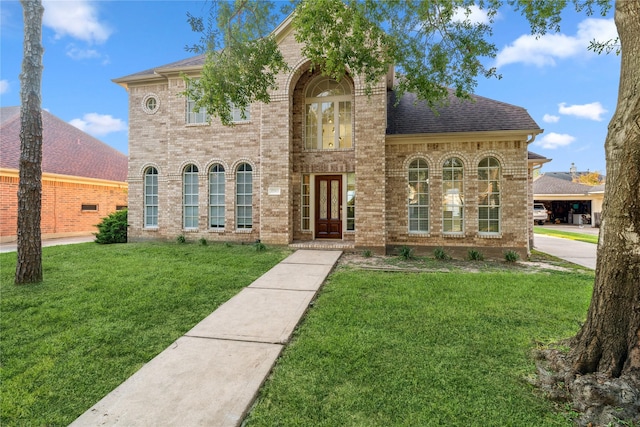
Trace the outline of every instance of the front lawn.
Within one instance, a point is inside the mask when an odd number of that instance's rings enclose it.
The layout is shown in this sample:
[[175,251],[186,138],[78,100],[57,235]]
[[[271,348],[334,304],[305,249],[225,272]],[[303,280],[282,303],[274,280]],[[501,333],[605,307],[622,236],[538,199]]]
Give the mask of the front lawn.
[[525,271],[394,273],[342,267],[331,276],[259,395],[258,402],[248,416],[246,426],[569,426],[571,421],[527,383],[526,378],[536,372],[530,351],[541,343],[549,343],[574,335],[586,313],[592,289],[593,273],[582,271]]
[[89,243],[43,248],[44,283],[17,287],[13,283],[15,271],[16,253],[0,253],[0,353],[1,409],[0,426],[58,426],[67,425],[214,310],[289,254],[289,250],[273,249],[257,252],[252,245],[144,244],[101,245]]

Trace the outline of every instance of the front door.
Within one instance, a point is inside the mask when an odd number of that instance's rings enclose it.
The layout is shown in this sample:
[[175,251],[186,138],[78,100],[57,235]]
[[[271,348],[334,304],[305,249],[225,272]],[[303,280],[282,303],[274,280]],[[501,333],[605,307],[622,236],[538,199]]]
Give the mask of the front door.
[[315,238],[323,238],[342,239],[342,223],[341,219],[342,205],[342,176],[326,175],[324,176],[315,176],[315,205],[316,209],[315,218]]

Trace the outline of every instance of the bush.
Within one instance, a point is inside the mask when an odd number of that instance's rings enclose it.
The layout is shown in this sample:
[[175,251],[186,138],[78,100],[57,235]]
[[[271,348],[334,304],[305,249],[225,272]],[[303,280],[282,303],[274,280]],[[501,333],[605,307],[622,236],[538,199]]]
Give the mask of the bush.
[[448,260],[452,258],[445,252],[445,251],[442,247],[439,247],[434,250],[434,257],[439,260]]
[[505,261],[510,262],[517,262],[520,258],[519,254],[516,252],[512,250],[511,250],[504,252]]
[[414,258],[414,254],[413,249],[407,246],[408,245],[403,245],[399,250],[399,256],[404,259],[406,260],[410,260]]
[[368,258],[372,256],[372,251],[368,249],[364,250],[362,255],[366,258]]
[[484,260],[484,255],[479,251],[475,249],[470,249],[468,252],[468,259],[474,261],[480,261]]
[[257,239],[254,245],[257,252],[258,250],[258,252],[266,250],[266,246],[258,239],[258,241]]
[[183,244],[186,243],[186,237],[182,234],[176,238],[177,243]]
[[199,241],[200,245],[205,246],[208,244],[207,240],[203,237],[199,239]]
[[97,225],[99,232],[94,234],[96,237],[95,242],[100,244],[127,243],[127,210],[123,209],[112,213],[106,217]]

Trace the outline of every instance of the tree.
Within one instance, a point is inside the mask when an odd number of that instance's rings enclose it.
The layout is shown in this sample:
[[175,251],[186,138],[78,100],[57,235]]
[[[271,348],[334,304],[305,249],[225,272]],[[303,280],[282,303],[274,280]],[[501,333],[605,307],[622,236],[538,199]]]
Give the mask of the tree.
[[604,181],[602,177],[599,172],[595,171],[596,172],[590,172],[576,176],[572,181],[574,182],[583,184],[591,186],[596,186],[602,184]]
[[19,174],[17,241],[17,262],[15,280],[16,284],[36,283],[42,281],[42,254],[40,220],[41,216],[42,136],[41,97],[42,61],[43,54],[42,39],[42,20],[44,9],[40,0],[21,0],[24,13],[24,52],[21,75],[21,108],[20,112],[21,122],[20,138],[21,143]]
[[[473,91],[478,76],[497,77],[496,70],[484,68],[481,59],[494,57],[497,50],[487,39],[490,34],[492,20],[503,3],[513,7],[526,17],[534,34],[560,30],[561,12],[572,2],[577,11],[590,15],[599,10],[604,16],[611,8],[610,0],[534,0],[425,0],[403,1],[351,0],[301,0],[295,2],[294,26],[296,39],[303,44],[303,52],[311,61],[313,67],[338,80],[347,73],[363,76],[369,88],[394,64],[398,69],[396,89],[400,92],[411,91],[435,107],[446,98],[448,87],[454,87],[457,96],[465,98]],[[640,164],[640,2],[619,0],[615,3],[615,20],[620,39],[619,51],[622,57],[618,104],[605,142],[607,179],[594,291],[586,322],[572,342],[570,353],[548,352],[545,356],[558,371],[557,380],[565,383],[569,393],[582,394],[580,408],[589,408],[588,399],[576,384],[594,373],[600,383],[602,378],[624,380],[638,391],[640,384]],[[241,41],[251,37],[269,38],[267,31],[244,32],[241,23],[268,11],[255,8],[255,1],[238,0],[223,14],[215,14],[221,7],[214,1],[210,21],[218,24],[218,32],[206,31],[200,18],[192,20],[193,27],[206,32],[201,50],[207,52],[207,66],[215,66],[221,56],[233,56],[227,51],[235,49],[233,44],[223,45],[226,40]],[[244,91],[233,86],[238,81],[232,73],[220,68],[216,74],[204,73],[199,82],[200,102],[214,115],[230,100],[245,107],[255,100],[268,102],[268,92],[253,93],[250,87]],[[270,73],[287,68],[262,56],[268,66],[265,71],[256,67],[253,78],[260,80]],[[469,19],[474,3],[485,10],[490,20],[489,24],[474,23]],[[618,42],[606,41],[603,45],[592,41],[592,48],[598,52],[611,49]],[[627,415],[637,417],[638,410],[636,405]],[[211,46],[224,46],[223,50],[212,50]],[[235,88],[229,95],[226,91],[227,87]],[[573,396],[574,403],[581,399]]]

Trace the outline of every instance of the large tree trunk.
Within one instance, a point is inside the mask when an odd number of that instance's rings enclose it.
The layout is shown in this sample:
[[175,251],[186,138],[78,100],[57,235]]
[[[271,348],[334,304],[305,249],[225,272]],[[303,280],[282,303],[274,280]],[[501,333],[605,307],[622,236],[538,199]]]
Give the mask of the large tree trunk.
[[610,123],[605,144],[607,176],[594,291],[586,322],[575,339],[569,358],[572,362],[574,372],[582,374],[597,372],[615,378],[627,373],[640,376],[640,1],[617,0],[616,4],[615,19],[621,43],[621,71],[618,100],[616,111]]
[[41,95],[42,59],[43,55],[42,38],[42,18],[44,9],[40,0],[21,0],[24,12],[24,52],[21,76],[21,129],[20,134],[21,148],[18,198],[17,247],[17,260],[15,284],[36,283],[42,281],[41,219],[42,135]]

